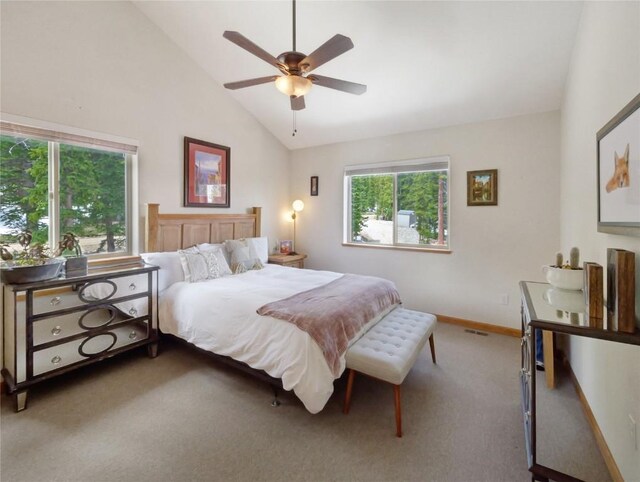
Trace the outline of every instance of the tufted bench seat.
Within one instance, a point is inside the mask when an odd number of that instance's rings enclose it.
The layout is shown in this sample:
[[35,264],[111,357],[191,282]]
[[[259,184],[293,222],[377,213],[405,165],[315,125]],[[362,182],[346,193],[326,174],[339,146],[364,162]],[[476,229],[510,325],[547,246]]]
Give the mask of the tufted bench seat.
[[410,310],[398,307],[392,311],[383,318],[349,348],[346,354],[346,366],[349,371],[344,407],[345,415],[349,412],[354,379],[357,372],[391,383],[394,387],[396,426],[396,437],[402,437],[400,390],[400,386],[415,362],[420,352],[428,339],[430,344],[432,359],[436,363],[433,333],[437,320],[434,315]]

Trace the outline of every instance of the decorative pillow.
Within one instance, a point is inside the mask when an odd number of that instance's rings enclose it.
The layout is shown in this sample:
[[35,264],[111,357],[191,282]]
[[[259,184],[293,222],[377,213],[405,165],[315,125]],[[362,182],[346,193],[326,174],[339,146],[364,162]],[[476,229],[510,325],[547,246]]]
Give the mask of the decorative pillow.
[[158,292],[162,292],[174,283],[184,281],[184,274],[180,258],[178,252],[156,252],[154,253],[142,253],[141,256],[144,261],[149,264],[158,266],[160,268],[158,272]]
[[224,243],[215,244],[209,243],[202,243],[195,246],[201,251],[211,250],[215,249],[219,249],[224,256],[226,261],[227,265],[230,263],[230,259]]
[[260,258],[251,255],[250,249],[246,240],[228,240],[224,243],[230,255],[231,261],[231,269],[234,274],[238,274],[243,273],[249,270],[256,270],[264,268],[264,266]]
[[[214,279],[218,278],[222,276],[221,269],[216,250],[210,250],[208,251],[200,252],[200,254],[205,260],[207,266],[208,274],[207,279]],[[225,260],[225,266],[228,268]]]
[[255,257],[260,259],[260,261],[264,264],[268,263],[269,250],[268,237],[255,237],[253,238],[245,238],[250,249],[250,253],[251,257]]
[[219,274],[215,278],[227,275],[232,274],[231,270],[229,267],[228,261],[225,255],[226,250],[224,244],[214,244],[204,243],[196,246],[201,254],[207,254],[206,259],[208,264],[214,263],[213,258],[215,257],[215,262],[217,266]]
[[183,250],[178,251],[184,274],[184,278],[186,282],[196,282],[208,279],[209,271],[205,257],[194,247]]

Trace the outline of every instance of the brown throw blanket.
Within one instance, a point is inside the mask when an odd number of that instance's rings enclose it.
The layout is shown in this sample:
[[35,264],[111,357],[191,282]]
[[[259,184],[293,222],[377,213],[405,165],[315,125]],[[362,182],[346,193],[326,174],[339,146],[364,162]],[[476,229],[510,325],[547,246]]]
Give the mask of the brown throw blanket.
[[399,295],[393,283],[381,278],[348,274],[341,277],[325,285],[264,305],[257,310],[258,314],[272,317],[293,323],[312,337],[320,347],[329,367],[336,378],[340,375],[340,358],[346,351],[351,341],[369,321],[401,302]]

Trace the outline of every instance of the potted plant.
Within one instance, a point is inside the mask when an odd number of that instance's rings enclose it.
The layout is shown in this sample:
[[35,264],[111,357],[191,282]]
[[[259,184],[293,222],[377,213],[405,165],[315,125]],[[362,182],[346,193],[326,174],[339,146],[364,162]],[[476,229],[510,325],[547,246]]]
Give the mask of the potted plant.
[[83,255],[79,240],[72,232],[68,232],[63,235],[58,247],[57,254],[64,257],[66,260],[65,271],[66,269],[66,276],[83,276],[87,274],[88,264],[88,260],[87,256]]
[[583,269],[579,265],[579,258],[580,256],[578,247],[572,247],[570,253],[570,262],[563,265],[563,256],[560,252],[556,254],[556,261],[555,265],[548,265],[543,267],[543,272],[545,273],[547,281],[555,288],[578,291],[583,289],[584,280],[583,279]]
[[48,249],[45,245],[38,243],[31,245],[32,237],[32,233],[28,229],[18,235],[18,242],[23,247],[21,251],[10,252],[7,245],[0,247],[0,253],[2,260],[1,267],[0,265],[2,282],[8,284],[16,284],[33,282],[45,280],[57,277],[64,260],[52,258],[48,255]]

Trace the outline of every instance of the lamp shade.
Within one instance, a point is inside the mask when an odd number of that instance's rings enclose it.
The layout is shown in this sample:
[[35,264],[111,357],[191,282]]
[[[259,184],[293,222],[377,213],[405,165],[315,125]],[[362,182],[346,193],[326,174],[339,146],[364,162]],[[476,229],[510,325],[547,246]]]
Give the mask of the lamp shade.
[[296,75],[288,75],[279,77],[275,80],[275,84],[278,90],[288,96],[294,96],[296,97],[305,95],[311,89],[312,83],[310,79]]
[[292,204],[293,209],[295,212],[299,212],[303,210],[304,209],[304,205],[303,201],[299,200],[295,200]]

